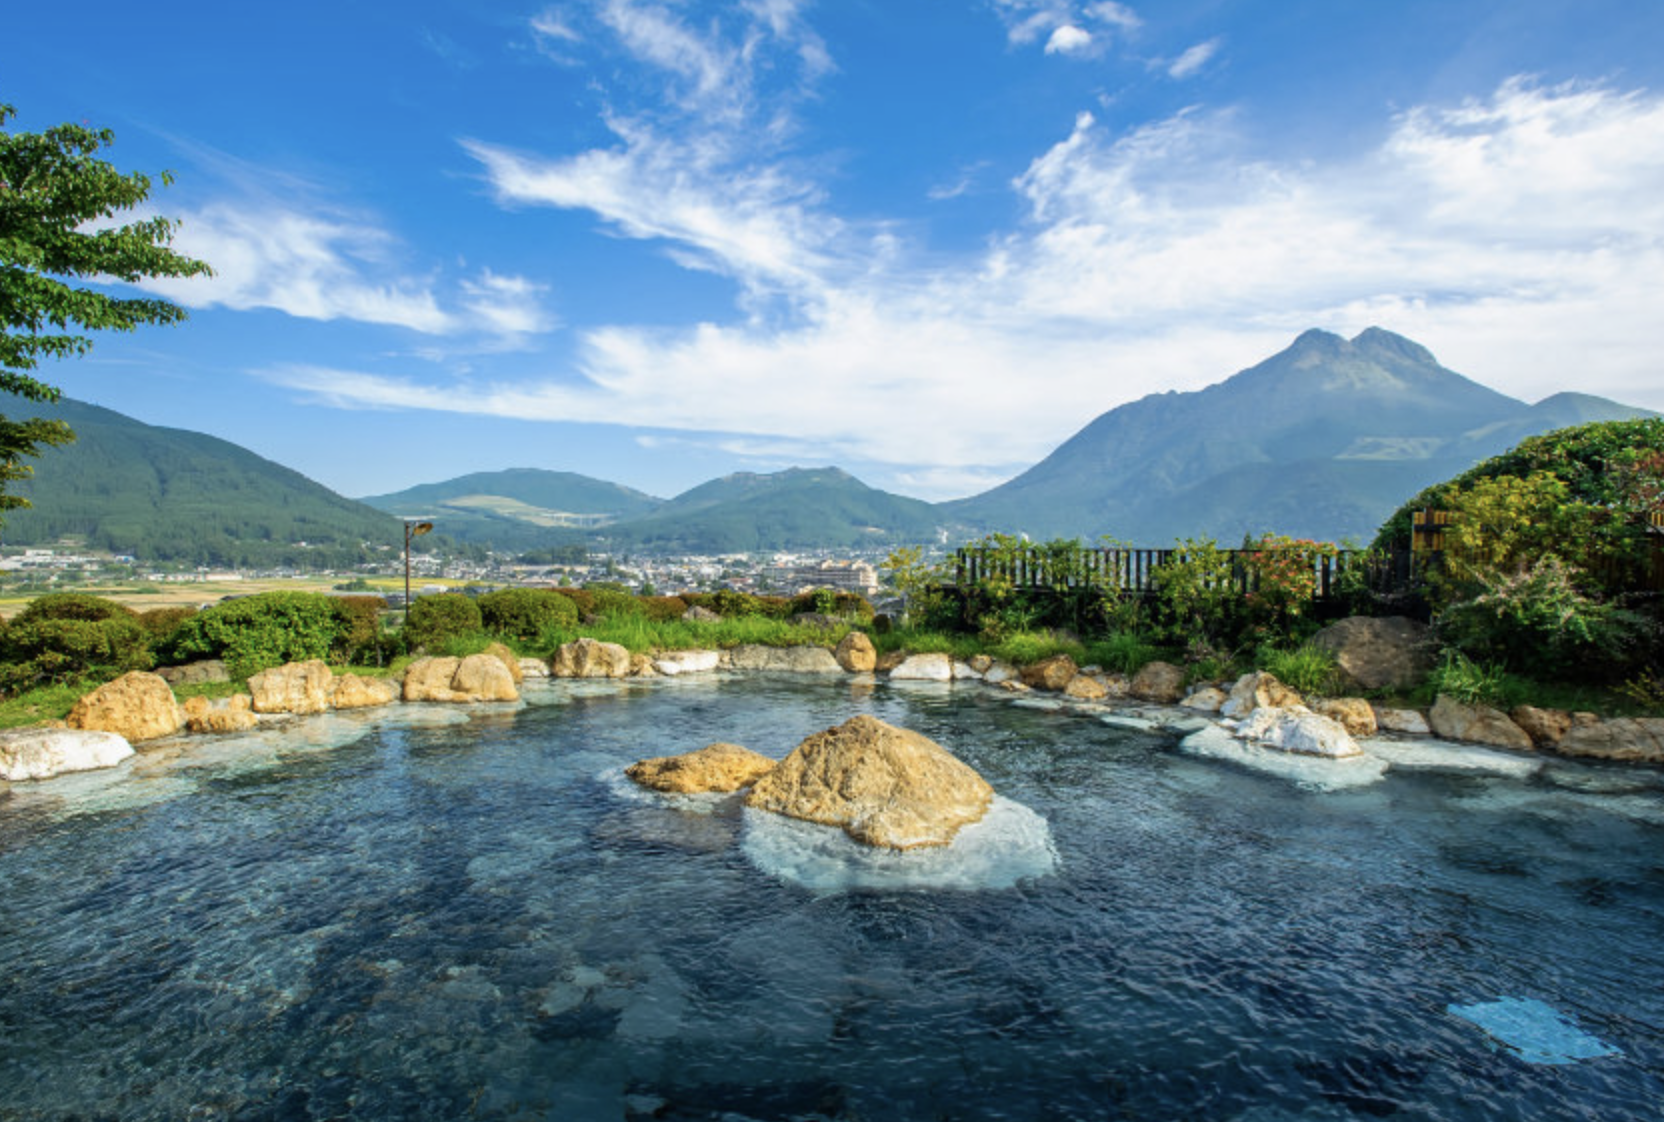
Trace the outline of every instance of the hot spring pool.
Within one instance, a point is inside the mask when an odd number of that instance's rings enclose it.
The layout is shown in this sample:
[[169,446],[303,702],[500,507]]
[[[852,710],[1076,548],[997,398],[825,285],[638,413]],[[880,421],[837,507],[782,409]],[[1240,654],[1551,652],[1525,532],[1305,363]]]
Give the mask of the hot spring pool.
[[[1550,762],[1529,776],[1394,769],[1371,785],[1329,792],[1177,751],[1174,738],[1021,707],[981,688],[706,677],[595,688],[561,682],[534,690],[521,710],[424,708],[302,721],[282,733],[152,748],[120,769],[15,786],[0,801],[0,1119],[674,1119],[1011,1119],[1658,1118],[1664,1103],[1664,788],[1657,773]],[[960,888],[840,887],[836,845],[794,860],[756,833],[731,800],[665,802],[622,787],[618,772],[629,761],[727,739],[773,755],[861,711],[925,733],[967,760],[1031,818],[1018,832],[1052,871],[981,890],[977,878],[1014,880],[995,860],[950,869]],[[1538,1039],[1522,1044],[1472,1010],[1500,1011]]]

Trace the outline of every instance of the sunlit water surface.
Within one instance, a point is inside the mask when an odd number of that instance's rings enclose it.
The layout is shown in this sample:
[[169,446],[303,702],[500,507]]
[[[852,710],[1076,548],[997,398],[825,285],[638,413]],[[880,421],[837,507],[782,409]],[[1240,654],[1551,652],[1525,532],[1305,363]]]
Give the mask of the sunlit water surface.
[[[919,1119],[1658,1118],[1664,1103],[1664,795],[1656,772],[1550,765],[1528,776],[1393,770],[1371,785],[1329,792],[1176,750],[1176,739],[1018,707],[981,688],[798,683],[754,677],[596,687],[552,683],[517,710],[422,708],[296,722],[280,735],[174,742],[111,771],[14,786],[0,804],[0,1119]],[[663,800],[627,788],[618,769],[636,759],[731,740],[773,755],[861,711],[924,732],[976,767],[1019,812],[1012,836],[1044,861],[1015,873],[987,860],[940,868],[952,890],[843,876],[836,844],[794,860],[778,836],[760,833],[733,800]],[[1539,1002],[1618,1054],[1560,1064],[1531,1063],[1450,1010],[1507,997]]]

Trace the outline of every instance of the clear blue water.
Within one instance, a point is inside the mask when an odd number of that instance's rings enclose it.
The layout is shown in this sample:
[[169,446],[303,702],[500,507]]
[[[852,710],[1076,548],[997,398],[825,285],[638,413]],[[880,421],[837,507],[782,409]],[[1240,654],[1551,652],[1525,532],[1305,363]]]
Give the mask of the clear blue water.
[[[0,797],[0,1119],[99,1119],[921,1119],[1658,1118],[1664,1101],[1664,796],[1657,773],[1554,765],[1528,778],[1398,771],[1365,788],[1325,793],[1175,750],[1175,739],[1015,706],[984,689],[710,678],[597,690],[555,684],[517,712],[439,710],[307,721],[284,736],[188,742],[149,751],[120,770],[23,785]],[[632,760],[728,739],[774,755],[860,711],[918,730],[956,751],[1008,797],[1045,817],[1058,858],[1055,874],[990,891],[809,890],[751,862],[738,807],[662,803],[621,792],[615,772]],[[1510,996],[1542,1003],[1620,1054],[1559,1065],[1530,1064],[1448,1009]]]

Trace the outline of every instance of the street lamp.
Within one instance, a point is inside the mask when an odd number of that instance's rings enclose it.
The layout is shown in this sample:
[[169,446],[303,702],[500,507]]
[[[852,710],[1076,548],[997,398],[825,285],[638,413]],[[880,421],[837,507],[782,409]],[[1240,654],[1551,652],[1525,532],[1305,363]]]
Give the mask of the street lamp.
[[407,626],[411,602],[410,581],[410,565],[411,539],[429,532],[433,529],[433,521],[405,517],[404,522],[404,574],[405,578],[404,601],[404,621]]

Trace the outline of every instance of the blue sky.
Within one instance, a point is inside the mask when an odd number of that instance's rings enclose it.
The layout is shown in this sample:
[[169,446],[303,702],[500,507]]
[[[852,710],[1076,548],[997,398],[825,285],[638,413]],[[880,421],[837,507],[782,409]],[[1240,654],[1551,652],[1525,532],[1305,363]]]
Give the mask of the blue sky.
[[726,472],[835,464],[884,489],[935,500],[977,493],[1031,465],[1099,413],[1147,393],[1201,388],[1268,357],[1310,326],[1351,334],[1376,324],[1423,342],[1449,367],[1528,402],[1570,388],[1664,411],[1664,7],[1650,0],[1147,0],[823,0],[499,2],[495,0],[293,0],[285,5],[90,0],[70,17],[37,3],[9,12],[0,51],[0,99],[18,107],[18,130],[77,120],[115,129],[118,167],[177,175],[152,203],[183,223],[175,245],[215,265],[217,277],[155,286],[192,311],[187,324],[99,338],[91,356],[44,371],[72,397],[240,443],[353,497],[509,466],[572,470],[668,496]]

